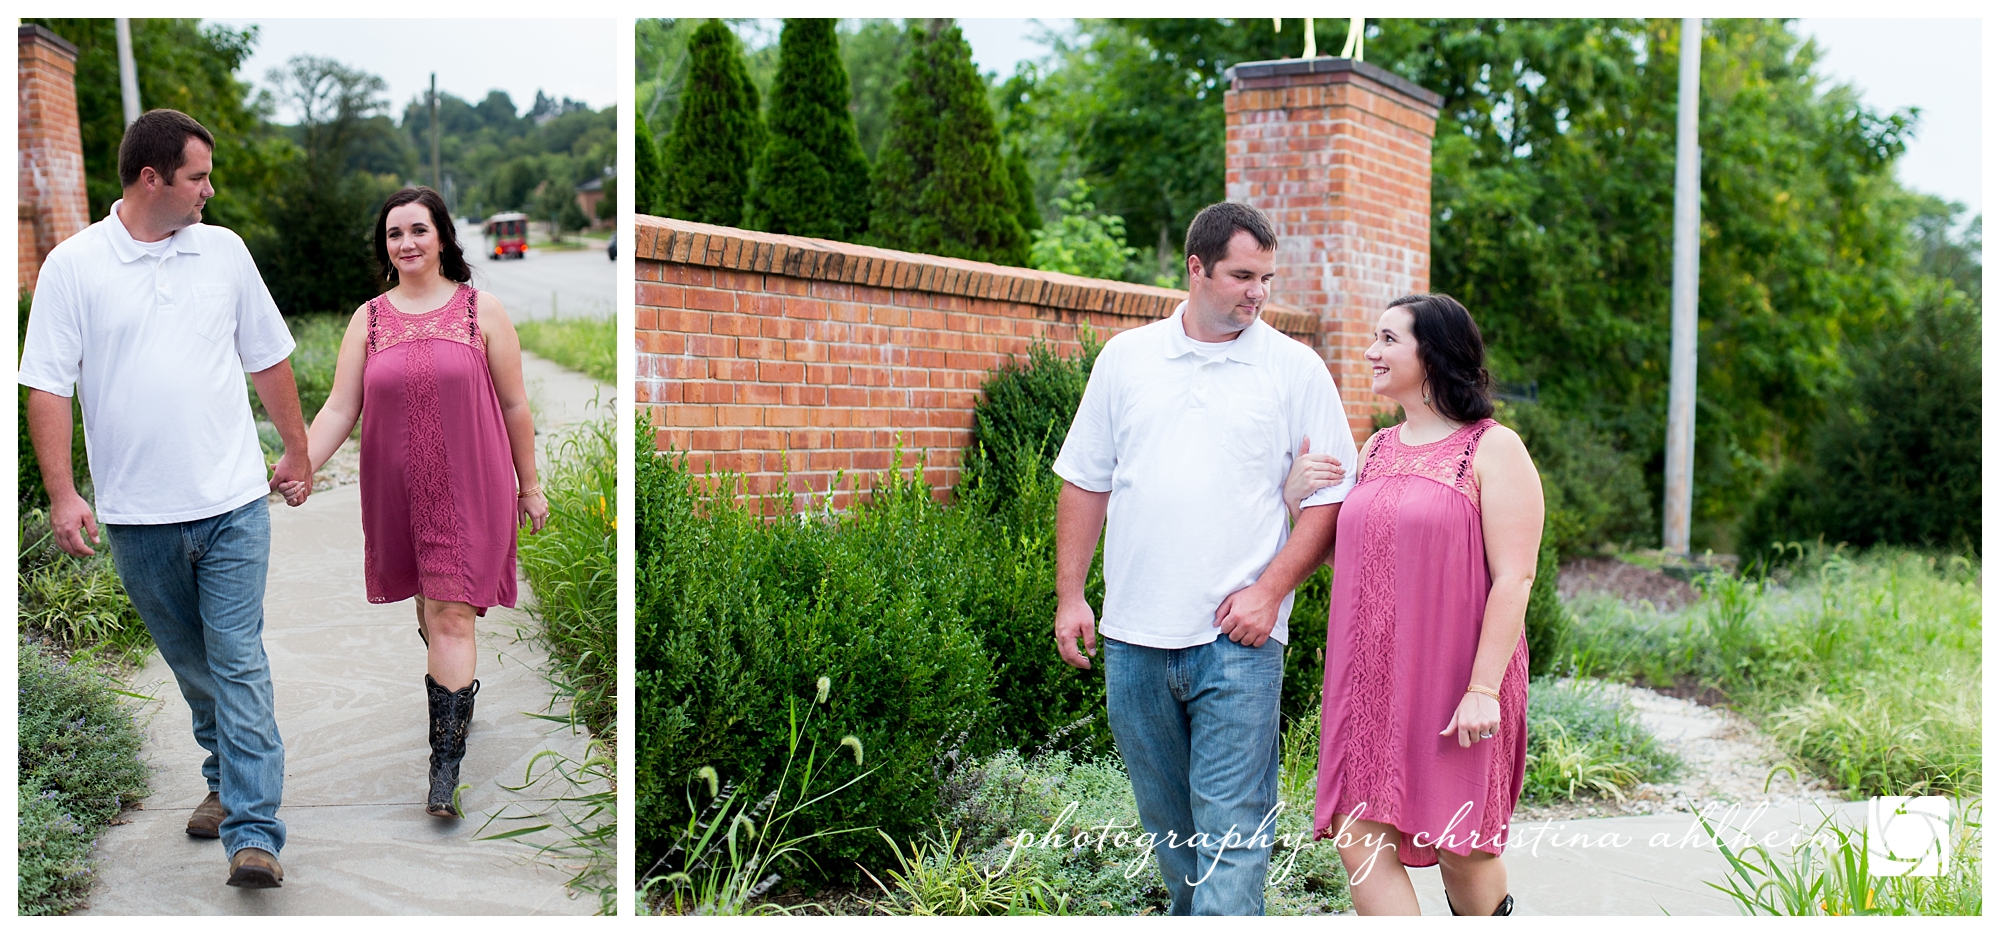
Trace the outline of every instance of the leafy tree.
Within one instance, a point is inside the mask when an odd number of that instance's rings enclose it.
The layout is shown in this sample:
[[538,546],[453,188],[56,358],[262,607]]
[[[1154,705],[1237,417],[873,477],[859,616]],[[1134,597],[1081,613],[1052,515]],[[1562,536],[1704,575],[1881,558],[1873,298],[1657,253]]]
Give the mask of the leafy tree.
[[[249,86],[234,75],[250,54],[258,36],[255,26],[240,31],[219,25],[202,26],[197,19],[133,19],[130,25],[141,103],[144,108],[166,107],[183,111],[202,123],[217,138],[214,182],[217,192],[204,211],[205,222],[230,228],[249,240],[264,221],[258,203],[286,156],[286,143],[272,132],[249,98]],[[117,174],[117,152],[125,126],[113,19],[27,18],[22,22],[42,25],[78,46],[76,87],[90,218],[102,219],[122,193]]]
[[380,129],[369,120],[385,103],[378,97],[386,85],[380,77],[317,56],[294,56],[283,69],[272,69],[266,78],[299,116],[295,157],[287,163],[265,207],[269,233],[248,243],[276,303],[287,312],[348,310],[379,293],[372,238],[375,211],[384,196],[401,182],[393,176],[378,179],[349,165],[361,143]]
[[662,161],[667,170],[663,213],[688,220],[741,227],[753,157],[762,144],[762,129],[758,114],[758,94],[745,70],[738,40],[720,20],[711,20],[695,30],[689,41],[690,70],[686,90]]
[[663,212],[666,179],[651,129],[643,115],[635,115],[635,209],[636,213],[657,215]]
[[617,178],[613,176],[605,179],[602,196],[597,203],[595,209],[595,219],[603,221],[614,221],[617,215],[617,191],[618,185]]
[[1032,264],[1035,268],[1095,278],[1115,278],[1123,272],[1127,263],[1137,251],[1125,245],[1123,220],[1117,216],[1100,214],[1091,202],[1089,184],[1080,178],[1068,184],[1066,193],[1056,198],[1054,204],[1059,217],[1036,233],[1031,252]]
[[[1501,380],[1538,383],[1545,406],[1610,433],[1612,445],[1639,458],[1657,502],[1663,454],[1678,20],[1388,20],[1370,23],[1368,59],[1444,96],[1433,150],[1432,287],[1459,296],[1479,318]],[[1908,114],[1878,114],[1813,74],[1817,50],[1775,20],[1712,20],[1702,57],[1703,237],[1696,490],[1696,547],[1729,547],[1734,517],[1825,414],[1826,399],[1842,381],[1841,342],[1864,339],[1906,305],[1905,219],[1890,169],[1911,126]],[[1088,178],[1105,212],[1122,216],[1135,236],[1154,235],[1160,270],[1178,259],[1179,234],[1198,207],[1223,197],[1223,70],[1237,63],[1296,55],[1298,34],[1273,34],[1261,20],[1085,20],[1054,44],[1050,68],[1013,83],[1023,121],[1009,123],[1010,136],[1042,177]],[[1337,49],[1345,24],[1320,23],[1319,46]]]
[[751,187],[749,227],[780,233],[843,240],[857,239],[866,228],[869,210],[869,167],[859,145],[849,107],[849,87],[833,19],[786,19],[780,43],[779,64],[770,100],[766,140],[757,161]]
[[910,48],[879,162],[870,237],[887,247],[1022,266],[1027,262],[1027,240],[1016,215],[1017,201],[1000,151],[999,136],[983,79],[978,75],[959,27],[949,20],[931,20],[927,26],[910,26]]
[[1036,194],[1034,182],[1024,153],[1018,149],[1008,151],[1005,162],[1010,182],[1016,198],[1016,216],[1024,232],[1030,234],[1043,226],[1043,220],[1036,204]]

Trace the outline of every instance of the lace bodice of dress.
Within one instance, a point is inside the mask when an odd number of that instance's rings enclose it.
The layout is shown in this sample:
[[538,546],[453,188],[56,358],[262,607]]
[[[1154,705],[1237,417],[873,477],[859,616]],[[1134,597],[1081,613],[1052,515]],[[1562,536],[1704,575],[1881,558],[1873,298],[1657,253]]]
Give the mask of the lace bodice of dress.
[[1401,423],[1378,433],[1357,478],[1357,482],[1406,475],[1422,476],[1457,490],[1466,496],[1476,511],[1480,504],[1480,491],[1471,465],[1483,434],[1498,423],[1489,418],[1464,426],[1439,441],[1417,446],[1408,445],[1400,441]]
[[368,302],[368,351],[370,355],[413,340],[436,339],[450,340],[467,345],[484,354],[485,340],[477,320],[476,299],[477,291],[466,284],[461,284],[451,297],[440,307],[421,314],[407,314],[395,309],[385,293]]

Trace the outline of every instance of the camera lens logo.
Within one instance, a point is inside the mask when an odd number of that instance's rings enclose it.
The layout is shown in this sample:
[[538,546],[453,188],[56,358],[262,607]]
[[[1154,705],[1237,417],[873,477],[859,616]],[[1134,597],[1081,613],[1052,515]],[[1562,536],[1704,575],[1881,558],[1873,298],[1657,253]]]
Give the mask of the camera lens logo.
[[1950,826],[1950,799],[1942,796],[1908,797],[1885,796],[1872,798],[1869,807],[1868,839],[1869,875],[1928,877],[1941,875],[1949,869],[1951,841]]

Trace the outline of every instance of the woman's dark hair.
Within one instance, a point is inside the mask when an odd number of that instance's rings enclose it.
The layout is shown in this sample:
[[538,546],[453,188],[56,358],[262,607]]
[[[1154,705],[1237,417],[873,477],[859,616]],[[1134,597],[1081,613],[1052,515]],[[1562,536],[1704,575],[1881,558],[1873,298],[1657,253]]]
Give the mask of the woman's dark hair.
[[397,270],[389,254],[386,237],[386,221],[390,211],[405,204],[420,203],[430,212],[434,229],[438,232],[440,244],[440,272],[443,277],[453,282],[468,283],[472,275],[456,235],[454,222],[442,197],[427,185],[402,188],[385,201],[378,215],[374,233],[376,259],[387,282],[396,283],[399,279]]
[[1440,415],[1460,423],[1472,422],[1491,417],[1494,410],[1491,398],[1491,378],[1484,365],[1484,345],[1480,330],[1467,309],[1453,297],[1440,293],[1406,295],[1391,302],[1388,308],[1406,307],[1412,317],[1411,329],[1429,384],[1431,405]]

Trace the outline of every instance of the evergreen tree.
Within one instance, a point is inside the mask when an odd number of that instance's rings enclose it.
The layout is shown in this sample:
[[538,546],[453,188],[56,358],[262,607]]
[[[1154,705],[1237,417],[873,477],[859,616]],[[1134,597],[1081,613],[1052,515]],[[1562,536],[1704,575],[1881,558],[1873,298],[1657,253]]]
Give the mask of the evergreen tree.
[[666,215],[699,222],[741,227],[752,163],[762,141],[757,91],[749,76],[735,35],[719,20],[710,20],[695,31],[689,42],[689,69],[686,88],[674,128],[663,154],[666,182],[661,212]]
[[1017,202],[1017,217],[1025,235],[1043,227],[1043,220],[1035,202],[1034,185],[1027,159],[1023,151],[1017,148],[1007,153],[1006,164],[1010,183],[1014,190]]
[[846,240],[858,238],[866,228],[869,211],[869,171],[849,108],[850,82],[842,60],[835,19],[786,19],[781,38],[777,73],[772,87],[766,141],[756,165],[751,187],[749,226],[778,233]]
[[1000,150],[1000,139],[984,81],[979,77],[959,28],[950,20],[931,20],[928,28],[912,24],[903,78],[895,90],[889,129],[880,157],[870,230],[873,241],[891,248],[1014,265],[1027,265],[1028,243],[1018,216],[1019,204]]
[[665,197],[666,180],[660,154],[649,125],[643,115],[635,114],[635,170],[637,178],[634,188],[635,213],[657,215],[661,213]]

